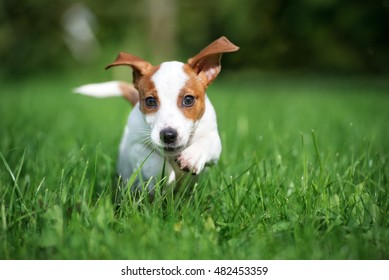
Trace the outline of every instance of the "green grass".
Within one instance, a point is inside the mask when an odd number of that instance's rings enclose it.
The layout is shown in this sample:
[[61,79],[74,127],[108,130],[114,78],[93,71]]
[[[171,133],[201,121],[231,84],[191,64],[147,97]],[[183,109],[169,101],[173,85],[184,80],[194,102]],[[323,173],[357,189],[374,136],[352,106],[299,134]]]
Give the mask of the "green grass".
[[389,82],[383,78],[350,78],[249,73],[236,76],[223,72],[222,77],[209,88],[209,95],[216,108],[223,145],[223,151],[219,164],[203,174],[193,193],[181,196],[158,196],[152,204],[142,197],[135,197],[125,191],[120,209],[112,203],[112,197],[116,191],[115,165],[118,144],[130,107],[121,99],[98,100],[70,94],[70,89],[83,83],[99,80],[87,75],[62,75],[27,80],[19,83],[1,82],[0,102],[0,259],[389,259],[389,195],[388,191],[389,159]]

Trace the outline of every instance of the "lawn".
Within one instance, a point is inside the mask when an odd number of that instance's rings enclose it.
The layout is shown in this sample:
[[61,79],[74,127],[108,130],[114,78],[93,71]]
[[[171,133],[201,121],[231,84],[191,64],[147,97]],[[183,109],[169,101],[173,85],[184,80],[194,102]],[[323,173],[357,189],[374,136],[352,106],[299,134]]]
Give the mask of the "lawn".
[[[0,110],[0,259],[389,259],[389,81],[388,77],[342,77],[307,74],[223,73],[207,91],[217,111],[223,152],[219,163],[203,174],[192,192],[173,197],[170,193],[158,196],[152,204],[143,196],[137,197],[117,188],[115,165],[118,145],[130,106],[120,98],[99,100],[72,94],[71,88],[87,82],[105,81],[106,73],[93,75],[69,74],[48,76],[16,82],[1,80]],[[119,207],[111,199],[118,194],[123,196]]]

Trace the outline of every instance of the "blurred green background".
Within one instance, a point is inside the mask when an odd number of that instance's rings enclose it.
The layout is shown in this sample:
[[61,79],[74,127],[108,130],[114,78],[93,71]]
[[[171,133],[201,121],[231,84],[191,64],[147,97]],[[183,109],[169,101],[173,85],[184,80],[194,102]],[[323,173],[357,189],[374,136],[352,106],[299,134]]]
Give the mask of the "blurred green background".
[[223,63],[233,69],[257,69],[275,71],[302,70],[343,73],[367,73],[380,74],[389,72],[389,0],[354,1],[348,0],[274,0],[270,1],[260,0],[125,0],[106,1],[100,0],[62,0],[58,1],[46,0],[0,0],[0,48],[1,74],[9,78],[21,79],[27,75],[59,71],[73,70],[78,67],[102,66],[112,61],[120,50],[137,54],[157,64],[164,60],[186,60],[210,42],[223,34],[233,42],[241,47],[241,51],[231,56],[225,56]]

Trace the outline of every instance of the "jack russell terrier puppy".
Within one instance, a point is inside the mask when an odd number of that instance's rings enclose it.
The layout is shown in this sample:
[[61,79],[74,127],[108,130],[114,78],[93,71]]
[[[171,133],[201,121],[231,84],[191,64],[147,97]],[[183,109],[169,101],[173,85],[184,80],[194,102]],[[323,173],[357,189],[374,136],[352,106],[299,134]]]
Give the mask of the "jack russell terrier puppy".
[[239,49],[225,37],[221,37],[206,47],[185,64],[177,61],[165,62],[157,66],[153,66],[148,62],[132,54],[120,53],[115,61],[107,66],[106,69],[116,66],[124,65],[132,67],[133,73],[133,86],[122,82],[113,82],[85,85],[75,89],[77,93],[98,97],[117,96],[124,96],[134,107],[129,116],[120,145],[118,163],[118,172],[124,182],[129,181],[131,177],[135,175],[131,190],[138,190],[142,186],[142,182],[146,182],[149,193],[153,193],[153,189],[162,176],[166,176],[167,184],[177,188],[188,174],[198,175],[206,165],[217,163],[221,152],[221,142],[218,132],[215,111],[210,101],[206,95],[206,89],[217,76],[221,69],[220,59],[223,53],[233,52]]

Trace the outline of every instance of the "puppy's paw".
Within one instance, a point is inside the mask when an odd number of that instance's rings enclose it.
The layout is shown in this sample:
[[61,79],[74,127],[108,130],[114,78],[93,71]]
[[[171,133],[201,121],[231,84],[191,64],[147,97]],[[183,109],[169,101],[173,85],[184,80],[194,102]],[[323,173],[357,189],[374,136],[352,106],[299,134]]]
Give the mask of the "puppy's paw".
[[200,149],[193,145],[181,152],[181,153],[176,159],[177,164],[179,165],[182,170],[186,172],[190,172],[194,175],[197,175],[203,170],[206,163],[206,158],[204,155],[205,151]]

